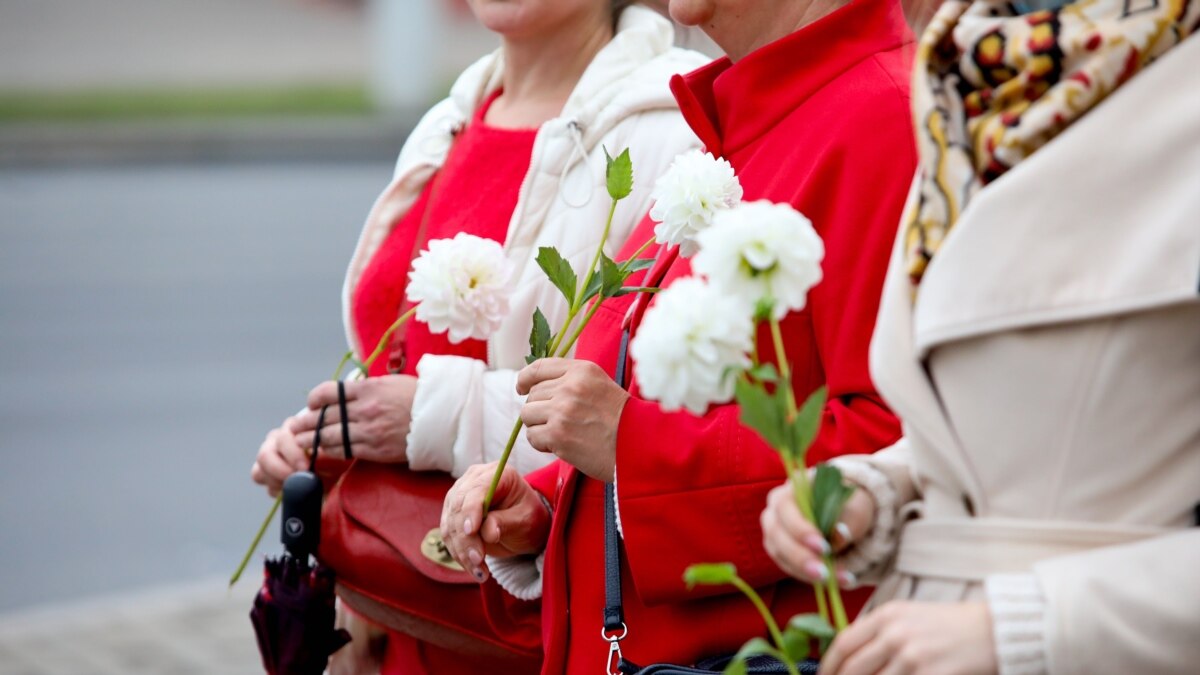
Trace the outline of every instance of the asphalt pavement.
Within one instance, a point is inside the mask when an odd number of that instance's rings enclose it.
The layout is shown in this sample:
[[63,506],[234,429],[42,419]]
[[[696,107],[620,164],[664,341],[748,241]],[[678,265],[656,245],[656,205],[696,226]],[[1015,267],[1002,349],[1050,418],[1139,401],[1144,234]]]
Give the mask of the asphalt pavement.
[[[0,169],[0,503],[0,674],[258,672],[247,612],[258,574],[254,568],[231,596],[223,584],[270,504],[247,476],[254,453],[267,429],[300,406],[308,389],[328,375],[343,350],[339,303],[341,277],[367,209],[390,174],[390,161],[261,163]],[[279,550],[274,531],[263,550]]]

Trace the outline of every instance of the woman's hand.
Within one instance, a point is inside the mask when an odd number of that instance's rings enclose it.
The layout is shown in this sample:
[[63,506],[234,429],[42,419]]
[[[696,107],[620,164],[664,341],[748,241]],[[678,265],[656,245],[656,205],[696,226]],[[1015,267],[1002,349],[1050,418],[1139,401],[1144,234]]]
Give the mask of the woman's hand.
[[295,418],[287,418],[281,427],[269,432],[260,447],[251,470],[251,477],[254,482],[265,486],[272,497],[277,496],[285,479],[293,473],[308,469],[310,451],[303,448],[297,443],[292,429],[295,423]]
[[[829,546],[817,528],[803,516],[797,505],[791,481],[772,489],[768,496],[767,506],[761,514],[760,521],[763,532],[763,546],[770,557],[788,575],[810,583],[824,581],[827,571],[823,559]],[[874,500],[866,490],[858,487],[844,506],[832,543],[833,552],[840,552],[862,538],[872,527],[876,505]],[[853,586],[855,581],[852,575],[841,573],[841,581]]]
[[529,395],[519,415],[527,428],[527,439],[536,450],[554,454],[594,479],[611,483],[614,475],[616,435],[622,411],[629,394],[615,383],[600,367],[588,361],[547,357],[534,362],[518,373],[517,388],[518,394]]
[[[407,460],[406,441],[411,425],[411,411],[417,385],[417,378],[405,375],[387,375],[361,380],[345,381],[345,387],[350,440],[353,457],[381,463],[401,463]],[[320,408],[327,406],[321,436],[320,453],[339,459],[346,459],[346,450],[343,446],[340,409],[338,405],[337,382],[329,381],[319,385],[310,392],[308,399],[308,410],[295,417],[292,430],[297,444],[311,454]]]
[[539,553],[544,550],[549,536],[551,513],[538,493],[513,468],[505,468],[486,518],[482,519],[482,505],[498,463],[471,466],[451,488],[445,499],[440,527],[444,542],[451,556],[481,582],[488,578],[483,556],[508,557],[518,555]]
[[836,638],[820,662],[822,675],[990,675],[998,672],[989,610],[985,602],[940,603],[896,601],[886,604],[860,618]]

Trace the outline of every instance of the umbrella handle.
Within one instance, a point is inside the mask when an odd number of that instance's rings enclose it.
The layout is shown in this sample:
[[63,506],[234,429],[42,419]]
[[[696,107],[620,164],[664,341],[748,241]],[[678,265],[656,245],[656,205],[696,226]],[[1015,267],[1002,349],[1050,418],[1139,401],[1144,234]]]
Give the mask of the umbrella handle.
[[321,434],[327,408],[323,407],[319,413],[315,433],[310,470],[295,472],[284,481],[282,489],[282,512],[280,532],[281,540],[287,551],[298,560],[307,561],[310,555],[315,555],[319,545],[323,494],[322,482],[313,470],[319,450]]

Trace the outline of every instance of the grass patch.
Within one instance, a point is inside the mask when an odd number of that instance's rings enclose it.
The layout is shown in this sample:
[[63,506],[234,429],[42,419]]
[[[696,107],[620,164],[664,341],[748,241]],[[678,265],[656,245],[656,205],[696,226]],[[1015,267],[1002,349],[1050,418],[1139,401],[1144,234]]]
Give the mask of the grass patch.
[[365,85],[315,86],[280,88],[235,88],[196,90],[104,90],[61,93],[11,91],[0,91],[0,122],[56,121],[61,122],[136,119],[215,118],[241,116],[313,116],[366,114],[372,112],[373,107]]

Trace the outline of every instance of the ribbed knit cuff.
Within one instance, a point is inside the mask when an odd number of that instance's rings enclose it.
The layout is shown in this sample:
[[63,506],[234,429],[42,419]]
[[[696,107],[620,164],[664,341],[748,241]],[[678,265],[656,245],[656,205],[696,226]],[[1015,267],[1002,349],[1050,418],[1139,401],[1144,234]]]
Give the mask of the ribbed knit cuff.
[[999,675],[1044,675],[1047,671],[1047,664],[1044,640],[1045,632],[1045,599],[1034,574],[998,574],[989,576],[985,580],[985,593],[991,612]]
[[541,598],[543,587],[542,581],[544,562],[544,553],[534,556],[517,556],[506,558],[486,556],[485,561],[493,577],[502,588],[515,598],[527,601]]
[[828,462],[841,471],[844,478],[870,494],[876,505],[872,527],[862,538],[838,556],[838,561],[862,583],[871,584],[881,580],[896,550],[898,534],[897,529],[897,498],[895,490],[885,474],[864,461],[847,458],[837,458]]

